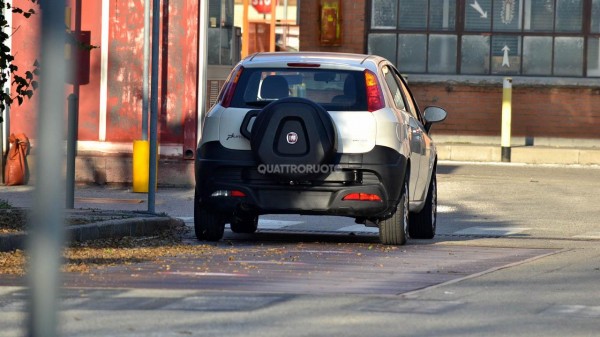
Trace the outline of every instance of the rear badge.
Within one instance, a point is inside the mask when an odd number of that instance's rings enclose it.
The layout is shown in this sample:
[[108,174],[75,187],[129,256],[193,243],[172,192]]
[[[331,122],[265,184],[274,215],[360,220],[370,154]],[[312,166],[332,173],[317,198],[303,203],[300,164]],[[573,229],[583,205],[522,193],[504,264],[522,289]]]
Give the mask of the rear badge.
[[298,139],[298,134],[294,132],[289,132],[286,137],[288,144],[293,144],[297,143]]

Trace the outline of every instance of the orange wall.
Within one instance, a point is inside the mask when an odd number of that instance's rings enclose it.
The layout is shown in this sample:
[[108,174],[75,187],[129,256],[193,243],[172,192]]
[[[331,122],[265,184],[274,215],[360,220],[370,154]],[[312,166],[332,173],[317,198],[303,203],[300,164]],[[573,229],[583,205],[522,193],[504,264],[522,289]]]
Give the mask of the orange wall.
[[[13,64],[19,68],[17,74],[25,78],[25,72],[33,70],[33,65],[38,56],[38,49],[39,41],[37,33],[40,25],[38,13],[32,16],[26,20],[22,15],[14,14],[13,15],[12,55],[16,55]],[[35,134],[36,124],[37,98],[35,93],[31,100],[25,99],[22,105],[18,105],[16,101],[12,104],[10,111],[10,128],[12,133],[24,133],[29,137]],[[39,7],[36,5],[31,6],[31,1],[25,0],[13,0],[13,6],[21,8],[27,11],[30,7],[39,13]]]
[[[167,0],[161,2],[159,69],[159,140],[164,143],[183,143],[184,120],[196,126],[197,54],[198,0]],[[141,128],[143,69],[144,0],[130,0],[124,1],[110,0],[108,60],[107,135],[106,140],[127,142],[141,138]],[[70,0],[66,3],[72,7],[71,29],[79,21],[81,25],[80,30],[91,32],[91,44],[98,47],[91,50],[89,83],[79,85],[79,140],[98,140],[100,107],[101,27],[102,0]],[[26,19],[19,15],[13,15],[13,28],[19,28],[13,36],[12,49],[22,76],[39,54],[39,14]],[[37,98],[34,92],[34,98],[20,106],[13,104],[11,111],[11,132],[23,132],[35,139]],[[30,2],[26,0],[15,0],[13,5],[29,8]],[[72,93],[75,88],[71,85],[66,85],[67,94]]]

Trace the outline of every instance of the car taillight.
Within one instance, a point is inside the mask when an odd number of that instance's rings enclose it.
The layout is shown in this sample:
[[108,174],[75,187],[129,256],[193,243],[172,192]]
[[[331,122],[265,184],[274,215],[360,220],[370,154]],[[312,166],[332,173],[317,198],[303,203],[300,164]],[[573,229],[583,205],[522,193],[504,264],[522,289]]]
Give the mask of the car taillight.
[[217,190],[211,194],[211,197],[246,197],[246,195],[244,192],[237,190]]
[[221,93],[221,97],[218,98],[220,102],[223,107],[229,107],[231,103],[237,84],[242,73],[244,68],[240,66],[240,67],[235,70],[232,73],[226,83],[226,87],[224,89]]
[[341,200],[350,201],[382,201],[381,197],[375,194],[365,193],[351,193],[347,195]]
[[366,91],[367,97],[367,101],[368,105],[367,107],[368,111],[372,112],[383,108],[384,106],[383,94],[376,76],[374,73],[369,70],[364,70],[365,77]]

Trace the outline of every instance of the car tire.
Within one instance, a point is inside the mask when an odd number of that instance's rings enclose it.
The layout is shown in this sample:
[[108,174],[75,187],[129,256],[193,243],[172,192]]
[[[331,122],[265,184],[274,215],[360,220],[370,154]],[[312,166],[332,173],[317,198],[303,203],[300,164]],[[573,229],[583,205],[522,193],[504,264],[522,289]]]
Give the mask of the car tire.
[[194,224],[195,234],[198,240],[203,241],[218,241],[222,239],[224,234],[224,229],[225,223],[221,214],[211,210],[199,203],[198,198],[195,198],[194,203],[195,204],[194,211]]
[[411,238],[420,239],[431,239],[435,237],[437,218],[437,186],[436,173],[434,169],[432,173],[431,183],[430,181],[427,197],[423,208],[420,212],[411,214],[409,225],[409,234]]
[[235,233],[239,233],[250,234],[255,233],[258,227],[258,215],[250,214],[245,214],[241,215],[234,215],[234,216],[230,223],[231,230]]
[[400,200],[394,213],[390,218],[380,221],[379,226],[379,236],[381,244],[392,245],[405,245],[407,238],[407,233],[409,218],[408,179],[405,179],[402,189]]

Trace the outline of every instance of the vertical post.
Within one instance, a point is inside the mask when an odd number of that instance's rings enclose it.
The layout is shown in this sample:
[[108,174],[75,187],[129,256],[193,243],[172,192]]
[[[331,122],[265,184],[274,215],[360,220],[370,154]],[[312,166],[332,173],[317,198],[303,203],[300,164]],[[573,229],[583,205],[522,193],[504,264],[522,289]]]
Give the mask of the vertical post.
[[157,165],[156,165],[158,154],[157,138],[158,116],[158,75],[159,53],[159,45],[160,41],[159,37],[160,13],[160,0],[153,0],[152,13],[152,58],[151,81],[151,100],[150,123],[149,177],[148,194],[148,212],[155,213],[155,199],[157,175]]
[[[0,173],[1,177],[0,178],[0,182],[4,183],[4,176],[5,158],[8,148],[8,141],[7,136],[10,131],[9,124],[10,106],[6,104],[5,110],[0,112],[3,121],[0,124]],[[6,94],[10,94],[9,87],[5,91]]]
[[111,23],[110,18],[110,0],[102,0],[102,16],[101,43],[100,54],[101,52],[100,73],[100,98],[99,121],[99,131],[98,140],[102,142],[106,141],[107,128],[108,98],[108,64],[110,44],[109,43],[109,27]]
[[275,52],[276,50],[276,8],[277,2],[276,0],[272,0],[270,5],[271,7],[270,31],[270,43],[269,51],[271,52]]
[[144,28],[143,32],[144,38],[143,55],[143,75],[142,98],[142,131],[141,140],[134,140],[133,145],[133,169],[132,173],[133,183],[133,192],[148,193],[150,164],[149,159],[148,124],[149,90],[150,37],[150,19],[151,15],[150,10],[150,0],[144,0]]
[[144,58],[143,65],[143,77],[142,100],[142,140],[147,141],[148,139],[148,110],[149,80],[149,70],[150,48],[150,0],[144,0],[144,37],[143,58]]
[[41,45],[40,56],[41,71],[39,77],[39,101],[37,112],[37,146],[35,166],[36,177],[30,231],[27,241],[27,250],[29,258],[28,277],[28,297],[27,336],[38,336],[53,337],[58,335],[58,313],[61,284],[60,271],[64,238],[64,178],[63,173],[64,155],[63,151],[64,141],[65,85],[69,70],[64,59],[65,33],[65,1],[40,1],[41,13],[41,24],[39,32]]
[[67,145],[66,179],[66,209],[73,209],[74,207],[75,172],[75,161],[77,153],[78,123],[78,97],[74,94],[70,94],[68,98],[68,122]]
[[207,80],[208,56],[207,58],[208,50],[208,38],[209,16],[209,5],[208,1],[199,1],[199,22],[198,45],[198,58],[197,65],[198,69],[197,92],[197,139],[200,139],[202,132],[202,124],[205,114],[207,102]]
[[242,46],[241,57],[242,59],[249,55],[249,46],[250,40],[249,38],[250,34],[249,29],[248,8],[249,4],[249,0],[243,0],[243,12],[242,35]]
[[512,78],[506,77],[503,81],[503,88],[502,111],[501,134],[501,158],[502,162],[511,162],[511,130],[512,108]]

